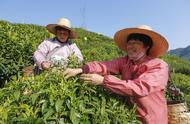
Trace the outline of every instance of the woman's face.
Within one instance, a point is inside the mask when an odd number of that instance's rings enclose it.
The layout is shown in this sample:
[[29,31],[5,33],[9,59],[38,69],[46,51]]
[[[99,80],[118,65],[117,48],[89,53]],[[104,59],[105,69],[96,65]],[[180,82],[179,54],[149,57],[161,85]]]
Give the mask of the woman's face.
[[148,47],[145,47],[142,41],[136,40],[129,40],[127,43],[127,51],[129,58],[131,58],[133,60],[137,60],[141,57],[145,55],[146,55],[146,53],[148,49]]
[[64,42],[66,42],[69,37],[69,32],[64,30],[57,30],[56,33],[56,37],[57,37],[59,41]]

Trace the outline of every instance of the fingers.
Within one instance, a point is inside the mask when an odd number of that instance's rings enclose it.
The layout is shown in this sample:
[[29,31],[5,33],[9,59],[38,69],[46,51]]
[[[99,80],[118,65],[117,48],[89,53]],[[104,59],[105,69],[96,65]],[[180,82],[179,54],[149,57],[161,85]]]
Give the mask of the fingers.
[[92,78],[93,78],[92,74],[83,74],[80,76],[80,80],[81,79],[87,82],[92,82],[93,81]]
[[66,80],[67,79],[72,76],[71,75],[70,72],[71,74],[71,70],[72,69],[68,68],[63,72],[63,76]]
[[43,69],[49,69],[51,67],[51,63],[47,61],[43,61],[45,62],[41,62],[43,63],[41,64]]
[[80,79],[85,80],[83,81],[87,82],[91,84],[98,85],[102,85],[103,83],[104,77],[98,74],[82,74],[80,77]]
[[78,73],[77,69],[74,69],[68,68],[63,72],[63,76],[66,80],[67,79],[71,77],[76,76]]
[[69,68],[68,68],[63,72],[63,76],[66,76],[69,72]]
[[92,74],[81,74],[81,76],[79,77],[84,78],[92,78]]
[[68,75],[67,75],[63,78],[67,79],[72,76]]
[[84,77],[80,77],[80,79],[85,80],[83,81],[91,82],[92,81],[91,78]]

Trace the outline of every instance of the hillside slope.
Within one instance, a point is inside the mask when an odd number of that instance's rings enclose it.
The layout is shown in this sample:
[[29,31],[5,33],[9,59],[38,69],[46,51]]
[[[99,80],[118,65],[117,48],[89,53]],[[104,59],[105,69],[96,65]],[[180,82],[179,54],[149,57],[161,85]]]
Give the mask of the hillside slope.
[[[95,87],[87,84],[76,77],[66,80],[62,76],[62,71],[59,70],[54,72],[45,72],[39,76],[25,77],[22,76],[22,68],[33,64],[32,55],[39,44],[45,39],[52,37],[52,35],[42,26],[27,24],[16,24],[5,21],[0,21],[0,83],[2,88],[0,88],[0,123],[25,123],[29,124],[35,123],[39,124],[54,123],[73,123],[77,124],[82,123],[86,124],[91,123],[103,123],[110,124],[115,123],[119,124],[132,123],[138,124],[135,114],[135,106],[133,109],[129,109],[125,102],[127,102],[125,98],[106,91],[101,87]],[[119,56],[123,56],[125,53],[118,49],[115,45],[112,39],[103,35],[88,31],[80,28],[76,28],[79,38],[74,41],[80,48],[85,59],[84,63],[95,60],[110,60]],[[171,76],[174,82],[185,94],[185,96],[188,106],[190,106],[190,62],[174,56],[167,55],[162,57],[170,66],[171,70]]]
[[180,48],[172,50],[171,49],[168,53],[171,55],[174,55],[182,58],[188,60],[190,60],[190,46],[185,47],[187,48]]
[[[9,80],[12,75],[17,75],[21,74],[21,71],[23,67],[33,64],[33,59],[32,57],[34,52],[39,44],[45,39],[53,37],[53,35],[48,32],[44,27],[36,25],[28,24],[16,24],[5,21],[0,21],[0,75],[0,86],[2,85],[5,80]],[[124,53],[118,49],[114,44],[113,40],[110,38],[99,34],[84,30],[80,28],[76,28],[76,30],[79,35],[78,40],[77,38],[74,42],[80,47],[81,51],[84,56],[85,62],[87,61],[98,60],[108,60],[115,57],[119,56]]]
[[[78,77],[74,77],[68,80],[65,80],[62,75],[62,70],[57,70],[45,72],[37,76],[27,77],[23,77],[20,70],[25,66],[33,64],[32,55],[39,43],[44,39],[52,37],[52,35],[47,32],[44,27],[35,25],[19,24],[14,24],[4,21],[0,21],[0,45],[1,49],[0,54],[0,73],[1,83],[6,80],[8,81],[0,90],[0,123],[6,123],[39,124],[72,124],[96,124],[100,123],[109,124],[119,124],[132,123],[139,124],[139,122],[136,118],[135,111],[135,107],[131,109],[127,106],[125,98],[106,91],[101,87],[93,86],[81,81]],[[80,37],[75,41],[81,50],[84,56],[86,62],[94,60],[108,60],[123,54],[114,44],[112,39],[103,35],[91,32],[78,28],[76,30]]]

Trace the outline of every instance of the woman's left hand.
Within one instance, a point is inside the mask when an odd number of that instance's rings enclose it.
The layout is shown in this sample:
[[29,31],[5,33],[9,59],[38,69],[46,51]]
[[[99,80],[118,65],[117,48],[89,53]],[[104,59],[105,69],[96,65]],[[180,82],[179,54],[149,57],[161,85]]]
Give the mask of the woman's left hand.
[[87,82],[91,84],[98,85],[102,85],[103,83],[104,77],[98,74],[81,74],[80,79],[85,80],[83,81]]

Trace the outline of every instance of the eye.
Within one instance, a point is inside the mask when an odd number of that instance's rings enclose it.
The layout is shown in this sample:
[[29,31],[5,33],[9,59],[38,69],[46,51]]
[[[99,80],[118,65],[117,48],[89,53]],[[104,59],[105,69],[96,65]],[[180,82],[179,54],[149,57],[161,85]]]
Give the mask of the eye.
[[140,45],[140,43],[136,42],[128,42],[127,45]]

